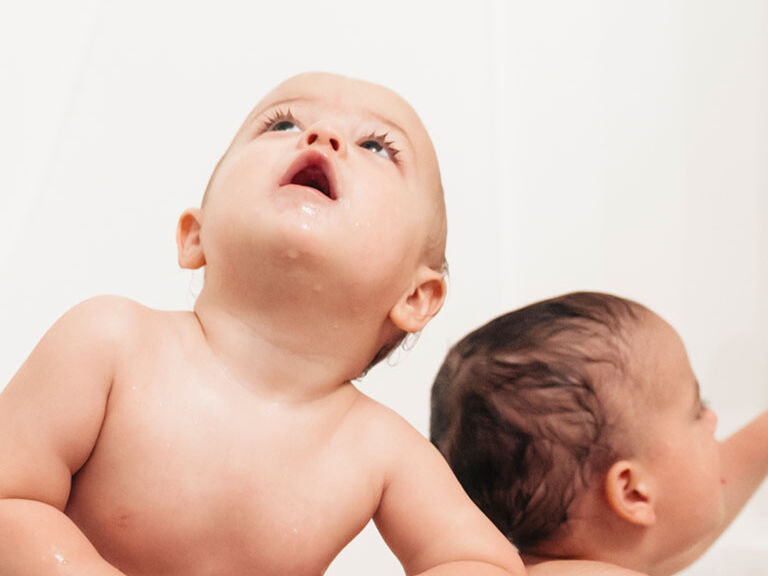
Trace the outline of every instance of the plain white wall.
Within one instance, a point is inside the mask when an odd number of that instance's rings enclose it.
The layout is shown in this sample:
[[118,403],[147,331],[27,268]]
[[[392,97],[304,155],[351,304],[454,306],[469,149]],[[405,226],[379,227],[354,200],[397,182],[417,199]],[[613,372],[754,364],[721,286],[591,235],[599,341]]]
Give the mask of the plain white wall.
[[[185,207],[198,204],[210,172],[247,112],[274,84],[299,71],[321,69],[365,78],[397,89],[418,109],[433,137],[441,162],[449,215],[450,294],[447,303],[411,352],[401,354],[397,365],[377,367],[362,384],[362,390],[398,411],[426,435],[430,384],[449,346],[471,329],[496,315],[529,302],[577,288],[611,291],[640,300],[667,317],[682,333],[707,399],[719,411],[721,436],[768,407],[768,4],[763,1],[493,1],[285,2],[130,2],[45,0],[5,6],[0,43],[4,86],[0,100],[0,260],[0,387],[6,383],[53,320],[81,299],[100,293],[118,293],[158,308],[190,308],[201,278],[176,269],[174,239],[175,219]],[[688,574],[768,574],[768,494],[765,486],[731,529]],[[331,565],[330,575],[400,573],[399,565],[370,527]]]

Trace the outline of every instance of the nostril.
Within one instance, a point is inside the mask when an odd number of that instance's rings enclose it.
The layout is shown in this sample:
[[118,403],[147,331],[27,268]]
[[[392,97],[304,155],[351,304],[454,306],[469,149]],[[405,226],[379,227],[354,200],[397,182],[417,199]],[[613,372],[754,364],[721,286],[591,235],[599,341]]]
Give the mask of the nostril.
[[308,144],[313,144],[317,139],[317,134],[313,133],[309,135],[307,139]]
[[338,151],[339,149],[339,142],[338,140],[334,138],[330,138],[330,144],[334,151]]

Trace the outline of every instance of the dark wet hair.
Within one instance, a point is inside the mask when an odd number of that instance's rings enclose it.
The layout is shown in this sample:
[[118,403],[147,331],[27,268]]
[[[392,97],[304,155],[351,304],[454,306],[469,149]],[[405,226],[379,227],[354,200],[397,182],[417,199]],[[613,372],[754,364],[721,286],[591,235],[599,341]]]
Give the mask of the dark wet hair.
[[635,325],[644,306],[610,294],[578,292],[539,302],[506,314],[470,333],[450,350],[432,387],[431,439],[445,457],[468,494],[505,535],[524,552],[553,536],[567,522],[569,508],[594,478],[604,475],[623,450],[617,407],[617,389],[628,384],[626,328]]

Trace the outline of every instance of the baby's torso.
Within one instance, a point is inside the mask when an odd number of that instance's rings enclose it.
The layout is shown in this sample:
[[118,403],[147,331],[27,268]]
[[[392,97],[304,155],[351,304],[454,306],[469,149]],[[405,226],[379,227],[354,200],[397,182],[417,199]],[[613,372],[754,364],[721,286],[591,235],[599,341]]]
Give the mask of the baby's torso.
[[311,403],[292,404],[260,398],[237,383],[184,338],[184,316],[169,314],[166,322],[119,362],[100,436],[86,465],[75,475],[66,511],[106,559],[131,576],[270,574],[321,574],[340,549],[371,519],[381,496],[382,477],[370,452],[366,452],[366,427],[375,425],[369,416],[379,408],[348,384],[331,396]]

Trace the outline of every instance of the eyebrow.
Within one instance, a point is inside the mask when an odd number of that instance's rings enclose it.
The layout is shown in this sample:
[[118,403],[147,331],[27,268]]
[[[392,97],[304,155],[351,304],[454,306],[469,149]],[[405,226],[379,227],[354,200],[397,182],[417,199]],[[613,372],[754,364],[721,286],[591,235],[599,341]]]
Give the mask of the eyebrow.
[[406,139],[412,148],[413,144],[408,133],[396,122],[371,110],[366,110],[370,114],[380,122],[388,125],[393,128],[397,131],[401,133]]
[[280,100],[270,103],[263,107],[257,107],[254,111],[254,116],[259,116],[264,112],[273,108],[283,105],[290,104],[294,102],[301,101],[307,101],[308,99],[304,97],[293,97],[289,98],[284,98]]
[[268,104],[264,106],[258,106],[252,110],[248,123],[252,123],[266,112],[275,108],[289,104],[299,101],[307,100],[306,98],[298,97],[291,98],[285,98],[281,100]]

